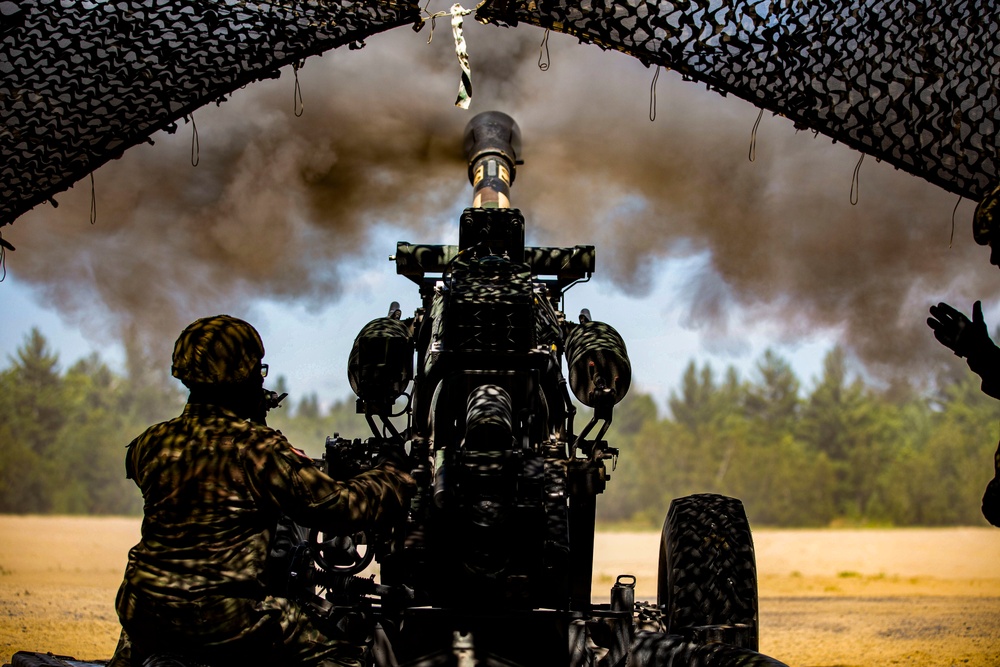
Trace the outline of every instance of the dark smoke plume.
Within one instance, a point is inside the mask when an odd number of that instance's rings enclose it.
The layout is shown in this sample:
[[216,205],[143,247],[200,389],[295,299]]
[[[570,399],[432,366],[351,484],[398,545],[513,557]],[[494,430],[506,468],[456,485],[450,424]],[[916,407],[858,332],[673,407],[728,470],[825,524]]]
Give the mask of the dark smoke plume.
[[703,254],[708,262],[678,293],[688,304],[689,321],[708,342],[738,338],[746,322],[772,321],[789,341],[818,327],[840,331],[845,344],[874,370],[917,371],[944,354],[923,323],[928,305],[945,296],[967,310],[973,298],[991,299],[1000,280],[969,232],[972,202],[959,207],[954,244],[949,246],[954,195],[869,159],[861,166],[857,206],[851,205],[851,178],[859,153],[794,130],[787,120],[766,116],[758,132],[756,159],[747,160],[756,108],[665,74],[658,79],[655,123],[648,120],[652,72],[633,59],[551,35],[548,72],[538,71],[542,32],[529,26],[507,29],[466,23],[474,89],[470,112],[452,107],[460,78],[448,25],[442,19],[429,46],[427,26],[419,35],[405,28],[373,37],[362,51],[337,51],[308,61],[299,73],[305,109],[297,118],[292,73],[250,86],[221,105],[197,111],[198,166],[192,167],[191,123],[95,173],[97,223],[89,226],[89,181],[62,196],[58,210],[42,206],[19,220],[5,235],[19,248],[8,269],[42,289],[46,301],[96,336],[124,336],[132,330],[162,359],[180,328],[199,315],[237,309],[265,296],[322,307],[336,301],[345,285],[344,264],[373,255],[365,244],[373,225],[396,225],[405,239],[449,243],[456,211],[470,202],[460,142],[465,124],[477,111],[495,108],[511,114],[522,128],[525,161],[511,194],[530,222],[533,244],[597,244],[601,276],[633,294],[649,292],[660,262]]

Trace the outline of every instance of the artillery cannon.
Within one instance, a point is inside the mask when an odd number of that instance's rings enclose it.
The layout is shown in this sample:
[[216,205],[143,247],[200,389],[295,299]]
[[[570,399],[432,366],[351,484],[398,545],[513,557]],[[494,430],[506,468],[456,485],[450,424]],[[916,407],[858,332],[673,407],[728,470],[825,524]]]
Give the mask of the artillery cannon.
[[[461,213],[458,246],[398,244],[393,258],[397,273],[417,284],[422,305],[407,319],[396,302],[360,330],[349,355],[348,376],[371,432],[366,438],[328,437],[319,465],[336,478],[348,478],[390,456],[409,469],[419,485],[405,523],[388,534],[341,535],[284,523],[279,529],[273,554],[276,593],[306,602],[317,617],[370,646],[368,661],[374,667],[488,666],[493,667],[594,667],[684,665],[783,665],[759,652],[756,568],[749,525],[740,500],[707,494],[675,499],[661,533],[656,602],[635,602],[635,576],[619,574],[606,603],[594,603],[592,591],[596,498],[604,491],[619,451],[604,440],[616,405],[630,389],[631,366],[624,341],[611,325],[593,319],[585,308],[573,322],[565,318],[565,291],[595,272],[595,247],[525,247],[525,219],[509,202],[521,150],[519,128],[508,115],[489,111],[473,118],[464,133],[474,205]],[[14,667],[81,663],[23,651],[13,658]],[[594,413],[577,433],[573,396]]]

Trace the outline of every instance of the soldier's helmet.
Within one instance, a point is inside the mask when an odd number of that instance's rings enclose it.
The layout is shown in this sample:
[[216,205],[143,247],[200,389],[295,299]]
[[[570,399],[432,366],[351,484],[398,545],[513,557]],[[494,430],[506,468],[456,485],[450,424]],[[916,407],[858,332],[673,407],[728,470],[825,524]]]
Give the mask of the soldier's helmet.
[[989,245],[993,235],[1000,231],[1000,184],[997,184],[991,191],[987,193],[977,206],[974,214],[973,229],[975,241],[980,245]]
[[199,319],[185,328],[175,343],[172,359],[172,374],[186,385],[197,384],[222,384],[239,383],[249,378],[264,355],[263,343],[255,328],[243,320],[227,315],[217,315]]

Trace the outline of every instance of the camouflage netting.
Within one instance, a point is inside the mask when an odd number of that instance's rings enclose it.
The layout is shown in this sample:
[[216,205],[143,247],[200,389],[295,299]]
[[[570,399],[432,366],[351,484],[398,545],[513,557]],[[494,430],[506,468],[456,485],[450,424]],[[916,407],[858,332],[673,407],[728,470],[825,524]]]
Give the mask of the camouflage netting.
[[[647,64],[666,66],[723,93],[731,93],[965,197],[978,200],[996,180],[1000,123],[1000,19],[991,0],[712,0],[645,1],[641,0],[488,0],[478,8],[477,18],[506,26],[526,22],[631,54]],[[0,0],[0,147],[1,157],[0,227],[161,129],[170,129],[178,119],[252,81],[277,75],[279,68],[341,45],[358,47],[369,35],[420,20],[418,4],[399,1],[293,0],[283,3],[206,0]]]
[[1000,118],[1000,17],[992,0],[679,0],[672,2],[633,0],[511,0],[493,2],[478,13],[498,23],[528,22],[631,54],[647,64],[669,67],[724,94],[730,93],[793,120],[797,126],[813,129],[962,196],[978,200],[998,177]]
[[62,191],[103,164],[162,129],[173,130],[178,119],[250,82],[276,76],[282,67],[343,45],[359,49],[367,36],[418,20],[417,5],[402,1],[360,2],[344,1],[234,2],[207,0],[0,0],[0,152],[0,225],[7,224],[26,211]]

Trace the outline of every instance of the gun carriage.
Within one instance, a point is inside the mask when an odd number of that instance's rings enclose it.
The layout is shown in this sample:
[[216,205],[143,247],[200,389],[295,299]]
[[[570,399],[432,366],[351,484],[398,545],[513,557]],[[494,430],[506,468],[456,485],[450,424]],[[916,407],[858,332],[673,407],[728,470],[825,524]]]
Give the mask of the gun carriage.
[[[632,369],[624,340],[611,325],[594,319],[585,307],[573,322],[565,318],[565,292],[595,271],[595,247],[525,247],[525,217],[509,203],[521,151],[520,129],[508,115],[486,111],[468,123],[464,140],[474,204],[460,215],[458,245],[396,244],[395,270],[418,285],[421,302],[413,317],[403,319],[398,302],[362,328],[350,352],[348,375],[372,434],[366,438],[328,437],[322,464],[331,475],[347,477],[374,465],[390,452],[409,468],[419,485],[406,524],[389,536],[316,534],[297,545],[309,576],[298,576],[298,595],[312,594],[317,608],[372,632],[375,665],[497,665],[780,664],[758,650],[756,571],[750,529],[740,500],[707,494],[674,500],[662,533],[656,604],[634,602],[635,576],[622,573],[610,591],[610,603],[594,604],[592,588],[596,501],[609,481],[620,451],[605,440],[615,406],[629,390]],[[574,397],[593,412],[579,431]],[[356,575],[377,562],[380,584]],[[405,416],[405,428],[392,423]]]

